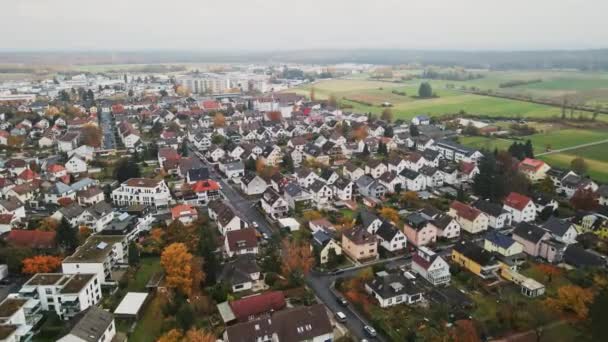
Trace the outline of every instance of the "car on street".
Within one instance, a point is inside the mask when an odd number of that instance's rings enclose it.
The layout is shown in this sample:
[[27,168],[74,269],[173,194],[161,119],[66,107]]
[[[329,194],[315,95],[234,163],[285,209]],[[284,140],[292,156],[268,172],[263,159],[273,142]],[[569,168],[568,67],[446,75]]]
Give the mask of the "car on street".
[[339,296],[337,298],[338,303],[343,306],[348,306],[349,302],[343,297]]
[[342,312],[336,312],[335,316],[337,321],[342,323],[345,322],[346,322],[347,318],[345,314]]
[[257,222],[253,221],[252,224],[254,228],[258,228],[259,226],[259,224]]
[[373,337],[377,336],[377,334],[376,330],[372,327],[368,325],[365,325],[363,329],[369,336]]

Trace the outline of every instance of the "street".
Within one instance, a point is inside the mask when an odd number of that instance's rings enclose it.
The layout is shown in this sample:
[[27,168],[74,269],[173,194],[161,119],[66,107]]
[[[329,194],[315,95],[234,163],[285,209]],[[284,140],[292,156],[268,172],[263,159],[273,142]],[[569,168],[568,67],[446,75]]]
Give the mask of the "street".
[[374,264],[385,264],[389,268],[397,268],[406,265],[410,263],[411,256],[407,255],[387,259],[379,260],[374,263],[351,267],[343,270],[339,275],[323,273],[314,271],[309,274],[306,279],[307,284],[315,293],[318,298],[334,313],[341,311],[346,315],[346,322],[341,324],[346,325],[352,336],[360,340],[364,339],[382,341],[389,341],[379,334],[374,338],[369,337],[363,329],[364,325],[370,325],[368,321],[364,318],[350,305],[346,307],[341,305],[337,300],[337,291],[333,289],[333,284],[337,279],[354,277],[360,270]]
[[264,215],[256,209],[256,202],[250,200],[244,197],[241,193],[234,189],[231,185],[224,181],[213,165],[209,164],[202,154],[194,149],[192,146],[188,146],[190,155],[199,158],[203,164],[207,166],[209,170],[210,179],[217,181],[221,185],[223,193],[227,201],[240,215],[244,219],[250,224],[253,222],[257,222],[259,231],[268,235],[269,236],[273,236],[273,230],[265,219]]

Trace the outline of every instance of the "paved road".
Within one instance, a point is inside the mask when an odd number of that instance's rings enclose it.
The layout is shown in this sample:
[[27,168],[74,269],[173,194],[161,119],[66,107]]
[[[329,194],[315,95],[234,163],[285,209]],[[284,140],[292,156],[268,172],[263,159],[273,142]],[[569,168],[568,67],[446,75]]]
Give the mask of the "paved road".
[[586,147],[598,145],[606,143],[608,143],[608,139],[603,140],[599,141],[568,147],[566,148],[552,150],[550,151],[537,154],[535,155],[538,156],[549,155],[551,154],[564,152],[566,151],[578,149]]
[[[346,315],[347,319],[344,324],[353,336],[359,339],[364,339],[382,341],[389,341],[384,337],[379,335],[375,339],[368,336],[362,328],[366,325],[370,325],[368,321],[364,318],[350,305],[347,307],[342,306],[337,300],[337,292],[331,287],[337,279],[354,277],[360,269],[370,266],[372,264],[365,264],[344,269],[344,272],[338,275],[333,275],[314,271],[309,274],[306,279],[307,284],[315,293],[318,298],[334,313],[341,311]],[[411,257],[409,256],[401,256],[389,259],[380,260],[375,263],[383,263],[390,268],[394,268],[410,264]]]
[[274,232],[262,213],[256,208],[258,201],[253,201],[244,197],[239,191],[235,190],[232,186],[222,179],[221,175],[216,170],[214,166],[209,164],[201,153],[193,149],[193,147],[189,145],[189,151],[190,155],[195,156],[200,159],[202,163],[206,165],[209,169],[211,179],[212,179],[220,183],[222,190],[227,202],[233,206],[243,219],[247,220],[249,223],[256,222],[258,223],[259,227],[257,228],[260,232],[265,233],[269,236],[272,236]]
[[112,120],[112,113],[105,111],[101,111],[100,118],[101,127],[104,137],[103,141],[103,145],[105,149],[112,149],[116,148],[116,145],[114,127]]

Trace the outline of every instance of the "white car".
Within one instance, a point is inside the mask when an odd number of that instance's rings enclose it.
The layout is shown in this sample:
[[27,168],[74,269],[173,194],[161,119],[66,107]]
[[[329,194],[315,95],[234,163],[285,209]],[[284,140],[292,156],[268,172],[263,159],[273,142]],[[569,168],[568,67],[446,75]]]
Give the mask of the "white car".
[[368,325],[365,325],[363,329],[364,329],[367,334],[372,337],[378,336],[377,335],[377,333],[374,328]]

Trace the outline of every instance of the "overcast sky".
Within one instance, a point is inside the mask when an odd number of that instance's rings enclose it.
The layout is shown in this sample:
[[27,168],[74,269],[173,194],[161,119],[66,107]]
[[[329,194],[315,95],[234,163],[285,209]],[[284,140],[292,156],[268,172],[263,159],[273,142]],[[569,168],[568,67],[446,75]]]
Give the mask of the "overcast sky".
[[0,0],[0,49],[127,49],[248,50],[326,48],[394,48],[417,49],[571,49],[608,47],[608,0],[311,0],[22,0]]

